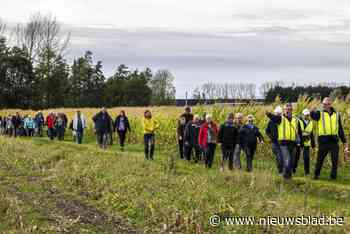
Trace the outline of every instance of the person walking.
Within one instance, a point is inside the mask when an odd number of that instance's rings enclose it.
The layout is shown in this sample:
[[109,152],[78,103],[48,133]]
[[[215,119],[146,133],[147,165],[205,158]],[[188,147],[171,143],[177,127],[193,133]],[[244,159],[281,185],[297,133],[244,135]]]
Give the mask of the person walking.
[[6,122],[6,118],[1,116],[0,117],[0,135],[3,135],[5,131],[5,127],[4,123]]
[[212,116],[208,114],[206,117],[206,122],[201,126],[199,134],[199,144],[204,151],[205,153],[205,164],[206,168],[211,168],[214,158],[216,147],[218,135],[218,127],[216,123],[212,120]]
[[103,107],[101,111],[98,113],[92,118],[94,125],[95,132],[97,137],[97,141],[100,147],[100,148],[105,149],[107,148],[107,143],[110,132],[110,130],[112,127],[111,122],[112,124],[112,120],[105,107]]
[[117,132],[119,139],[120,148],[123,152],[125,143],[126,137],[126,135],[128,131],[130,132],[131,130],[129,120],[124,110],[123,109],[117,117],[116,116],[114,128],[114,132]]
[[[282,175],[283,171],[283,159],[282,154],[278,140],[278,128],[276,124],[271,120],[269,120],[267,127],[265,130],[266,135],[269,137],[271,144],[272,152],[275,156],[277,169],[279,174]],[[281,106],[277,106],[274,111],[274,114],[277,116],[281,116],[283,112],[283,110]]]
[[330,153],[332,165],[330,179],[337,180],[337,174],[339,154],[340,149],[339,144],[339,138],[344,145],[344,149],[345,155],[349,152],[349,150],[344,131],[341,118],[340,113],[336,111],[334,107],[332,107],[332,99],[328,97],[323,99],[321,108],[319,110],[313,109],[310,114],[312,120],[316,121],[317,130],[318,136],[318,148],[317,159],[314,176],[314,179],[319,179],[322,167],[326,156]]
[[17,115],[12,116],[12,120],[10,121],[12,121],[13,131],[13,136],[15,137],[20,136],[20,130],[22,123],[22,119],[18,111],[16,114]]
[[194,158],[194,162],[197,163],[202,160],[201,159],[201,155],[202,153],[201,148],[198,141],[199,139],[199,135],[201,124],[201,123],[199,115],[194,115],[193,120],[188,123],[185,128],[184,135],[184,153],[186,160],[191,161],[192,155],[194,150],[195,157]]
[[43,127],[45,123],[45,120],[43,115],[41,111],[39,111],[36,115],[34,119],[35,123],[35,128],[36,126],[35,131],[37,136],[42,137],[43,137]]
[[278,133],[278,140],[280,147],[283,159],[283,177],[286,179],[292,179],[293,161],[296,155],[296,148],[301,145],[302,137],[302,132],[300,122],[297,118],[293,116],[293,108],[291,103],[289,103],[284,106],[284,112],[282,116],[276,115],[269,112],[266,113],[267,117],[271,120],[277,125]]
[[26,136],[30,137],[34,136],[35,125],[35,121],[34,120],[31,116],[32,115],[28,115],[24,120],[24,127],[26,134]]
[[304,169],[304,175],[309,175],[310,171],[310,153],[311,149],[309,148],[315,148],[315,141],[313,131],[314,133],[314,124],[310,117],[310,112],[308,109],[304,109],[301,116],[300,121],[302,131],[303,143],[300,147],[298,147],[297,153],[295,158],[293,170],[293,173],[296,173],[297,168],[301,153],[302,155],[303,153]]
[[77,144],[82,144],[82,142],[84,134],[84,130],[87,126],[86,120],[84,115],[79,111],[81,110],[77,110],[77,111],[73,118],[72,123],[72,131],[74,131],[75,136],[75,140]]
[[235,116],[234,122],[236,129],[237,127],[238,133],[237,139],[234,151],[234,156],[233,160],[234,166],[236,169],[241,169],[241,158],[240,160],[242,150],[240,142],[239,143],[240,137],[240,130],[243,126],[244,125],[243,121],[244,119],[244,115],[241,113],[236,113]]
[[227,160],[228,162],[228,166],[229,170],[233,170],[233,163],[234,153],[235,147],[238,141],[238,130],[235,124],[234,123],[234,113],[229,113],[226,120],[220,127],[218,135],[218,141],[221,145],[222,157],[221,163],[220,170],[224,171],[224,165]]
[[181,116],[178,122],[177,132],[178,144],[180,156],[181,159],[184,159],[184,133],[186,125],[186,120],[185,116]]
[[147,110],[144,113],[143,123],[144,135],[144,147],[145,159],[148,160],[152,160],[154,159],[155,141],[155,132],[159,127],[159,123],[152,116],[152,115],[151,111]]
[[51,113],[46,117],[46,124],[48,131],[47,133],[49,138],[52,140],[53,140],[56,134],[55,131],[55,127],[56,117],[54,113],[53,112],[49,112]]
[[55,127],[57,135],[57,137],[59,141],[63,141],[64,140],[66,125],[67,127],[67,119],[66,115],[62,113],[58,113],[55,120]]
[[254,123],[254,116],[252,115],[248,115],[247,118],[247,122],[239,131],[239,138],[240,136],[239,144],[246,156],[247,171],[252,173],[253,167],[253,161],[254,157],[257,147],[257,143],[263,144],[264,139],[259,129]]
[[10,137],[14,136],[14,127],[13,123],[12,119],[13,121],[13,116],[11,115],[9,115],[6,120],[6,134]]

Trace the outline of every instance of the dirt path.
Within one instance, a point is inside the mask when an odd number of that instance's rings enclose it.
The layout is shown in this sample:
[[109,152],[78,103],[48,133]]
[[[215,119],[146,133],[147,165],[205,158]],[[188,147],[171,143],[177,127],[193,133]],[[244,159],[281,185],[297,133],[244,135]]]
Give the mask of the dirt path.
[[[61,233],[79,233],[80,228],[83,228],[96,233],[143,233],[134,228],[121,218],[113,216],[86,204],[78,199],[65,194],[51,187],[40,177],[33,177],[21,175],[12,166],[11,168],[7,167],[3,164],[0,169],[6,176],[4,177],[0,177],[0,191],[15,197],[33,209],[37,213],[46,218],[56,232]],[[29,188],[33,188],[33,191],[23,191],[23,188]]]

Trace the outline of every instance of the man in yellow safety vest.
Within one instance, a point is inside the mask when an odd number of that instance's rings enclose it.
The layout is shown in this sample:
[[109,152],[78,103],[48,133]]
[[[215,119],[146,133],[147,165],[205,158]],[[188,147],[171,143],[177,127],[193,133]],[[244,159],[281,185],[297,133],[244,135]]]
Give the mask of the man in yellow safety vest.
[[300,146],[302,143],[302,132],[300,122],[297,118],[293,116],[293,108],[291,103],[289,103],[284,106],[284,112],[282,116],[273,114],[269,112],[266,113],[267,117],[273,122],[277,125],[278,133],[278,140],[283,160],[283,177],[286,179],[291,179],[292,175],[293,164],[296,153],[297,146]]
[[322,108],[319,110],[313,110],[310,115],[313,120],[316,121],[316,126],[318,138],[318,152],[316,165],[314,179],[318,179],[324,162],[325,157],[330,153],[331,155],[332,166],[331,173],[331,179],[337,179],[337,173],[339,153],[339,138],[345,146],[344,149],[345,153],[348,153],[348,149],[340,115],[332,106],[332,101],[330,97],[325,97],[322,103]]

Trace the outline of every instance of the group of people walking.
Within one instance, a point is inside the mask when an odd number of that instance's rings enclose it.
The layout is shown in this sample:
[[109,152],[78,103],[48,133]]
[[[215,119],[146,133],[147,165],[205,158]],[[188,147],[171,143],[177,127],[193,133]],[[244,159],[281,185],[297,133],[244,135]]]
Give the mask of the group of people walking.
[[[272,152],[275,157],[278,173],[286,179],[290,179],[297,169],[301,154],[304,162],[304,175],[310,175],[310,151],[318,146],[317,157],[314,174],[314,179],[318,179],[326,156],[331,154],[331,179],[336,179],[338,166],[340,148],[339,144],[340,140],[344,145],[344,152],[346,156],[349,152],[346,137],[343,129],[341,116],[332,106],[332,100],[328,97],[323,100],[321,108],[310,110],[306,109],[299,115],[293,115],[293,106],[289,103],[285,104],[284,108],[277,106],[273,112],[265,112],[269,121],[265,130],[266,134],[270,140]],[[255,124],[253,115],[245,116],[241,113],[229,113],[225,121],[220,124],[216,123],[210,114],[198,115],[193,115],[190,107],[186,107],[184,113],[179,117],[177,129],[178,146],[181,159],[192,161],[196,163],[203,162],[207,168],[211,168],[213,164],[217,146],[220,145],[221,151],[220,170],[224,170],[226,163],[229,170],[242,169],[241,155],[245,155],[246,161],[246,170],[250,173],[253,169],[253,160],[259,143],[263,145],[264,139],[259,129]],[[68,121],[67,116],[63,113],[50,113],[45,119],[42,112],[38,112],[34,118],[30,115],[21,117],[19,113],[0,118],[0,134],[13,137],[22,136],[37,136],[42,137],[44,126],[47,126],[47,135],[52,141],[56,136],[58,140],[64,140],[65,133]],[[97,142],[102,149],[106,149],[108,145],[113,144],[113,133],[118,133],[120,149],[123,151],[127,133],[131,131],[130,123],[125,111],[121,111],[114,121],[105,107],[103,109],[92,118]],[[158,121],[153,118],[151,111],[145,110],[142,122],[143,126],[144,154],[146,160],[153,160],[155,148],[155,134],[160,125]],[[73,131],[73,139],[79,144],[83,142],[84,131],[87,126],[87,119],[78,109],[68,127]]]
[[[337,179],[337,173],[340,149],[339,145],[340,141],[344,144],[344,155],[347,157],[349,150],[340,115],[332,106],[332,99],[328,97],[323,100],[322,105],[319,109],[308,110],[304,109],[301,115],[293,115],[293,107],[291,103],[287,103],[284,108],[277,106],[273,113],[267,111],[266,115],[269,121],[265,130],[266,134],[270,140],[272,151],[275,156],[278,173],[286,179],[290,179],[296,173],[301,154],[304,162],[304,175],[310,175],[310,158],[311,150],[318,146],[317,157],[313,179],[319,179],[326,155],[331,154],[331,179]],[[245,122],[243,114],[239,113],[234,114],[232,113],[228,114],[226,121],[220,125],[214,122],[211,115],[205,115],[205,119],[197,115],[192,116],[190,107],[186,107],[185,113],[181,115],[178,124],[177,132],[180,157],[189,161],[194,157],[194,162],[204,161],[206,167],[211,168],[212,166],[217,145],[220,144],[222,157],[220,165],[220,170],[224,170],[225,164],[228,164],[228,169],[241,169],[241,155],[245,154],[246,162],[246,168],[249,173],[253,170],[253,161],[258,143],[263,143],[264,139],[258,128],[254,123],[254,116],[248,115]]]
[[15,115],[1,116],[0,117],[0,134],[2,135],[6,135],[11,137],[26,136],[30,137],[35,136],[42,136],[43,134],[43,127],[45,120],[41,112],[40,112],[34,117],[33,118],[30,114],[22,117],[18,111]]
[[276,158],[277,166],[279,173],[289,180],[296,171],[301,154],[303,155],[304,165],[304,174],[307,175],[310,173],[310,155],[311,149],[316,147],[316,142],[318,146],[317,157],[314,174],[314,179],[319,179],[325,158],[329,153],[331,156],[331,179],[336,179],[338,166],[340,148],[339,144],[340,140],[344,145],[344,151],[345,157],[349,152],[346,137],[343,128],[340,113],[335,110],[332,106],[332,100],[328,97],[323,100],[321,109],[314,109],[311,111],[307,109],[303,111],[301,116],[293,116],[293,108],[291,104],[285,104],[283,111],[281,107],[277,107],[273,113],[267,112],[266,114],[270,121],[266,130],[266,134],[271,138],[272,150]]
[[199,115],[192,115],[190,107],[185,107],[185,113],[181,115],[178,124],[177,133],[178,137],[180,157],[189,161],[191,161],[193,156],[194,162],[197,163],[203,161],[207,168],[211,168],[213,164],[216,148],[219,143],[221,146],[222,157],[219,169],[224,170],[225,164],[228,164],[228,167],[231,171],[234,167],[240,169],[242,168],[241,161],[241,151],[246,155],[247,167],[247,171],[251,172],[253,169],[253,161],[258,142],[263,143],[263,137],[258,128],[254,123],[254,117],[251,115],[247,116],[247,121],[245,124],[243,114],[239,113],[229,113],[225,122],[220,125],[215,122],[210,114],[205,114],[201,119]]

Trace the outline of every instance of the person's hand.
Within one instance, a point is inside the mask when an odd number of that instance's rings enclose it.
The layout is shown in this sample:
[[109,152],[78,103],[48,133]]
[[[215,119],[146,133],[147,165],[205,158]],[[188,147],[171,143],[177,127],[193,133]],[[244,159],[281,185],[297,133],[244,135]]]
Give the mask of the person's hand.
[[264,141],[262,140],[261,139],[260,144],[264,144]]
[[179,136],[179,140],[182,140],[182,136]]

